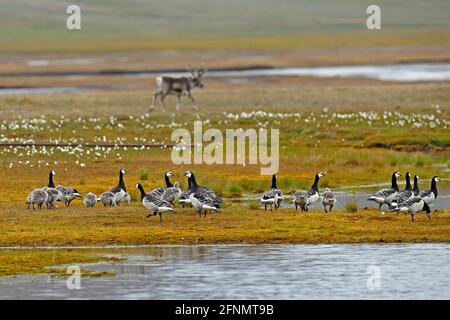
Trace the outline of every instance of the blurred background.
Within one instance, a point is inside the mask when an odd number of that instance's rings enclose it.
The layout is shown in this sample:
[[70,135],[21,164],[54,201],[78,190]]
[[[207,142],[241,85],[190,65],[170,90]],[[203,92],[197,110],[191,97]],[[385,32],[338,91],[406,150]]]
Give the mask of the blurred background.
[[[27,87],[79,87],[99,89],[143,89],[152,85],[145,76],[126,78],[127,71],[138,72],[184,69],[187,64],[198,65],[204,62],[209,68],[264,67],[295,67],[364,64],[386,64],[410,62],[441,62],[450,60],[450,2],[445,0],[416,0],[376,1],[381,9],[381,30],[367,30],[366,23],[368,2],[353,0],[332,1],[294,0],[149,0],[111,1],[93,0],[79,1],[51,0],[32,1],[20,0],[0,0],[0,87],[4,89]],[[81,7],[81,30],[67,30],[66,25],[66,9],[72,3]],[[83,75],[83,71],[100,72],[95,79],[75,77]]]
[[[393,170],[423,173],[425,185],[434,174],[446,175],[449,169],[450,47],[450,0],[380,0],[375,3],[355,0],[323,1],[303,0],[107,0],[44,0],[38,1],[0,0],[0,122],[0,138],[7,147],[10,143],[129,144],[167,144],[174,127],[191,127],[193,119],[203,119],[206,127],[279,128],[281,133],[281,172],[290,176],[280,181],[290,188],[309,185],[311,177],[319,170],[330,172],[330,186],[343,186],[388,183]],[[75,153],[57,166],[83,170],[87,179],[99,179],[96,175],[101,171],[113,180],[119,166],[130,168],[131,176],[154,165],[149,180],[159,181],[162,161],[168,171],[172,165],[168,151],[130,154],[122,150],[99,156]],[[195,113],[189,100],[183,97],[181,111],[175,112],[175,97],[166,98],[167,112],[158,107],[152,113],[148,113],[153,93],[157,90],[154,77],[163,74],[184,75],[188,65],[208,67],[203,89],[193,91],[201,112]],[[265,190],[266,182],[259,174],[259,166],[234,166],[232,170],[212,170],[206,166],[197,166],[215,187],[229,195]],[[71,150],[43,156],[42,162],[34,163],[33,154],[2,148],[0,152],[4,167],[12,171],[26,166],[35,184],[48,174],[47,170],[58,157],[64,158]],[[81,7],[81,30],[68,30],[66,9],[72,3]],[[381,30],[368,30],[366,23],[369,4],[377,4],[381,10]],[[32,174],[35,167],[42,168],[41,178]],[[235,193],[235,185],[246,185]],[[227,187],[227,181],[236,181],[234,186]],[[243,177],[253,180],[247,185]]]

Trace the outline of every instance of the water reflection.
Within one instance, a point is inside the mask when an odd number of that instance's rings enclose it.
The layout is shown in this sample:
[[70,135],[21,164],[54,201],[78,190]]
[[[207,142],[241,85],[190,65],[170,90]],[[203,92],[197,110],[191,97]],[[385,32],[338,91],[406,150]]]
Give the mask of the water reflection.
[[[105,254],[128,257],[127,261],[116,264],[101,264],[82,266],[93,270],[116,272],[116,277],[82,278],[82,290],[68,290],[65,285],[65,279],[42,276],[30,276],[0,279],[0,298],[57,298],[70,299],[74,298],[123,299],[317,299],[364,299],[368,298],[383,299],[387,298],[416,299],[428,298],[435,299],[450,298],[450,272],[448,255],[450,244],[433,244],[343,245],[266,245],[244,246],[160,246],[140,248],[126,248],[108,249]],[[367,285],[368,266],[378,266],[381,272],[380,290],[370,290]]]

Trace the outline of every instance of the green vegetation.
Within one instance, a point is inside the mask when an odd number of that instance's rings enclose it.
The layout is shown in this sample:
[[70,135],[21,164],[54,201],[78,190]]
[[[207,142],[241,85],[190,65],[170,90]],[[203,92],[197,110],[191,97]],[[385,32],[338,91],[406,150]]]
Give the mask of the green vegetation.
[[[67,275],[65,266],[76,264],[104,262],[116,262],[122,259],[110,257],[106,258],[86,250],[35,250],[11,250],[1,250],[0,261],[0,276],[14,276],[24,274],[49,274],[59,276]],[[107,272],[97,272],[81,269],[82,276],[96,277],[101,276],[109,276],[114,274]]]
[[353,201],[347,201],[345,205],[345,211],[349,213],[354,213],[358,212],[358,206],[357,202]]

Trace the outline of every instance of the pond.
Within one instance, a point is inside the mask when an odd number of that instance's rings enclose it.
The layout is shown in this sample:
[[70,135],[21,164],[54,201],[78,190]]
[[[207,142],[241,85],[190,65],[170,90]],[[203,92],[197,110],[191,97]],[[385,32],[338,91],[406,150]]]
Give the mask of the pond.
[[190,246],[160,246],[117,248],[108,248],[109,255],[129,258],[117,264],[99,264],[83,265],[82,268],[115,272],[116,276],[95,278],[81,278],[81,290],[68,290],[65,278],[41,275],[0,278],[0,299],[211,299],[450,299],[450,244],[338,244],[300,245],[212,245]]

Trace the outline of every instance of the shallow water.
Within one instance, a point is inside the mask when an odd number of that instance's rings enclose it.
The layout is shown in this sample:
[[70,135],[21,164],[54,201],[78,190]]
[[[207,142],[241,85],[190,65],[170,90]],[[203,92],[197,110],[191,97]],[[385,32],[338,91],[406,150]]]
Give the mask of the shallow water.
[[[324,67],[302,67],[280,68],[265,68],[226,70],[209,70],[206,77],[230,78],[233,79],[245,78],[264,77],[268,76],[275,77],[297,76],[320,77],[357,78],[366,78],[384,81],[405,81],[409,82],[418,81],[450,81],[450,63],[410,63],[406,64],[376,65],[322,66]],[[106,71],[95,72],[97,71],[72,71],[67,73],[45,74],[34,74],[36,76],[44,76],[49,75],[80,79],[99,75],[104,76],[110,75],[142,78],[158,76],[163,73],[168,75],[177,76],[183,76],[188,75],[184,72],[143,71],[115,70],[109,73]],[[22,95],[31,94],[75,92],[72,90],[85,91],[90,89],[86,87],[56,88],[34,87],[17,89],[11,88],[0,88],[0,95]],[[55,64],[55,62],[44,60],[33,61],[34,64],[42,65]],[[77,59],[81,61],[73,61],[69,60],[70,63],[79,63],[86,64],[91,63],[91,59]],[[121,85],[119,86],[110,86],[110,89],[126,89],[128,85]],[[20,75],[23,76],[33,76],[34,73]],[[7,77],[14,77],[19,75],[12,74]]]
[[49,94],[70,93],[76,93],[88,90],[80,87],[32,87],[30,88],[0,88],[0,95],[18,95],[41,94]]
[[[249,69],[239,70],[209,71],[207,77],[226,77],[230,78],[249,77],[276,76],[276,77],[293,76],[328,77],[353,78],[366,78],[387,81],[450,81],[450,63],[413,63],[409,64],[373,65],[326,66],[322,67],[305,67]],[[142,73],[137,76],[152,76],[157,75],[157,73]],[[181,73],[172,73],[176,76],[181,74]]]
[[[106,264],[84,265],[89,269],[115,272],[117,276],[97,278],[81,278],[81,290],[67,290],[65,278],[42,276],[25,276],[0,278],[0,299],[87,299],[91,298],[104,299],[389,299],[450,299],[450,277],[449,256],[450,244],[361,244],[355,245],[337,244],[333,245],[266,245],[244,246],[157,246],[141,248],[120,248],[108,250],[113,256],[128,256],[129,260],[116,265]],[[379,277],[373,277],[371,270],[379,271]]]

